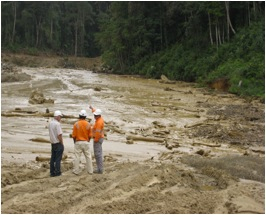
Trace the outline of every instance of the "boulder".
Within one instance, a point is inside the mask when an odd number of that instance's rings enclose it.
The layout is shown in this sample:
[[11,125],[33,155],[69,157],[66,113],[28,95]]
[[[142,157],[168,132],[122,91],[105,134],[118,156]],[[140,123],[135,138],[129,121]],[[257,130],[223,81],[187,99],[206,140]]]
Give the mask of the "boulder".
[[37,104],[50,103],[54,103],[54,100],[50,99],[45,99],[45,98],[42,92],[41,92],[37,90],[33,90],[30,96],[29,101],[30,104]]

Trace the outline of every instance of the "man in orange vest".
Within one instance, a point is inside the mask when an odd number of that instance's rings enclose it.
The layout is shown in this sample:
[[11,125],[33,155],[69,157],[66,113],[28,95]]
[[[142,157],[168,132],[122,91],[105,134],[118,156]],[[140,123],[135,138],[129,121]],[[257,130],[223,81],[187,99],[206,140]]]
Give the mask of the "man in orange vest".
[[94,173],[101,174],[103,173],[103,159],[102,146],[104,139],[104,120],[101,115],[102,113],[103,112],[99,109],[96,109],[91,106],[88,107],[92,110],[93,115],[94,113],[95,122],[92,129],[93,145],[97,168],[94,172]]
[[86,159],[86,170],[89,174],[93,174],[92,159],[89,144],[89,142],[92,136],[91,127],[90,123],[86,120],[87,114],[85,110],[81,110],[79,114],[79,120],[74,124],[72,133],[72,137],[74,141],[74,149],[75,157],[73,173],[77,175],[81,172],[79,166],[81,154],[83,153]]

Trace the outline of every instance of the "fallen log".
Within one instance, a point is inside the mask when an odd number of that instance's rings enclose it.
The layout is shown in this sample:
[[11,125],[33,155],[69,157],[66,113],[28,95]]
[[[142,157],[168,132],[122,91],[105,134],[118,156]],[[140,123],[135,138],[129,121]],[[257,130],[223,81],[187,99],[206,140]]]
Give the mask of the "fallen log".
[[51,143],[50,140],[46,140],[48,139],[37,137],[39,138],[34,138],[30,139],[30,141],[37,142],[50,143]]
[[164,142],[164,139],[160,138],[148,137],[139,136],[135,135],[129,135],[125,138],[128,140],[138,141],[153,142],[162,142],[160,143]]
[[180,109],[182,108],[179,109],[184,111],[191,112],[196,112],[196,113],[200,112],[204,112],[204,110],[200,109],[199,110],[197,109],[198,110],[193,110],[185,108]]
[[170,84],[175,84],[176,82],[177,81],[165,80],[159,80],[159,83]]
[[[29,117],[27,116],[34,117],[32,116],[39,117],[53,117],[53,114],[55,113],[44,113],[34,112],[26,113],[14,111],[10,111],[12,112],[3,112],[2,111],[1,116],[10,117]],[[64,118],[78,119],[77,118],[76,116],[68,115],[63,115],[63,119]]]
[[156,135],[162,135],[162,136],[170,133],[170,131],[168,130],[162,130],[160,131],[153,131],[153,134]]
[[120,129],[113,126],[111,126],[110,130],[112,130],[114,132],[122,134],[125,134],[126,132]]
[[201,145],[211,147],[221,147],[221,144],[211,144],[199,142],[193,142],[192,145]]
[[172,106],[170,105],[157,102],[151,102],[151,106],[165,107],[167,107],[165,108]]
[[[49,161],[50,161],[51,157],[49,157],[37,156],[35,160],[40,162]],[[64,154],[62,158],[62,160],[68,159],[67,158],[68,156]]]
[[[190,125],[186,125],[184,126],[185,128],[192,128],[192,127],[197,127],[197,126],[200,126],[204,124],[206,124],[207,125],[206,121],[208,120],[202,121],[202,122],[197,122],[198,123],[190,124]],[[208,124],[208,125],[210,125]]]
[[32,116],[36,116],[35,112],[34,114],[28,114],[20,113],[14,112],[16,113],[1,113],[1,116],[10,117],[25,117]]
[[38,111],[36,110],[21,110],[17,108],[12,112],[22,113],[33,114],[38,113]]
[[256,209],[254,210],[238,210],[237,213],[240,214],[264,214],[266,213],[262,210],[258,209],[259,210]]
[[200,126],[204,124],[203,122],[198,122],[200,123],[195,123],[190,125],[186,125],[183,127],[187,128],[190,128]]
[[251,147],[250,150],[257,153],[265,154],[265,147]]

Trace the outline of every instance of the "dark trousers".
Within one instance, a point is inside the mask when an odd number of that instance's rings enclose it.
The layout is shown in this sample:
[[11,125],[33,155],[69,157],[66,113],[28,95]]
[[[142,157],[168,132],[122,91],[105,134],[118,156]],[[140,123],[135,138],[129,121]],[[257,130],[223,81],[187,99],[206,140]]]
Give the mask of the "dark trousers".
[[51,152],[50,169],[50,175],[53,176],[60,175],[61,173],[61,162],[64,149],[64,145],[60,143],[54,143],[56,144],[51,144]]
[[99,138],[101,139],[97,142],[94,142],[93,146],[94,150],[95,160],[96,158],[97,171],[101,173],[103,172],[103,158],[102,145],[104,140],[103,138]]

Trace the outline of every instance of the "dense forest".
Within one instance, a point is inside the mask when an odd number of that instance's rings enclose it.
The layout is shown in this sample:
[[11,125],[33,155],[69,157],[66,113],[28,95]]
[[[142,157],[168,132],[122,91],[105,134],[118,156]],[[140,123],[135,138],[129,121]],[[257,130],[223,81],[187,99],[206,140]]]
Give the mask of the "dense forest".
[[90,57],[101,56],[105,66],[112,68],[113,72],[120,74],[127,74],[142,75],[146,77],[158,78],[164,73],[169,79],[196,82],[205,85],[219,79],[227,79],[230,87],[229,91],[239,95],[258,96],[264,99],[265,89],[265,1],[259,1],[168,1],[113,1],[74,1],[37,1],[1,1],[1,43],[2,51],[21,52],[34,55],[40,52],[47,52],[65,56],[69,55]]

